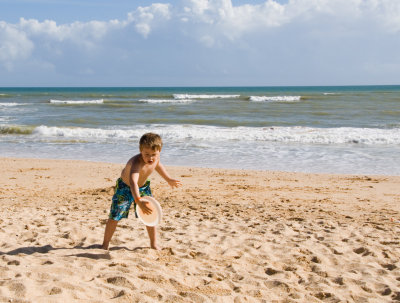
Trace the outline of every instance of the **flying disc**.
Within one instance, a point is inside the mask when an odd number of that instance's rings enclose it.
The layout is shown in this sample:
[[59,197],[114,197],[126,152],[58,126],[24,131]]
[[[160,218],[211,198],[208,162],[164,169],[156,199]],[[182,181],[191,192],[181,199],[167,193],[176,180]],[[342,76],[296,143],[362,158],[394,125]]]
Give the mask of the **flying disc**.
[[143,196],[145,197],[141,197],[140,201],[143,202],[149,202],[145,205],[152,210],[151,214],[144,214],[140,207],[138,205],[136,210],[138,217],[145,225],[150,226],[154,226],[158,225],[161,221],[162,215],[162,209],[158,201],[154,198],[150,196]]

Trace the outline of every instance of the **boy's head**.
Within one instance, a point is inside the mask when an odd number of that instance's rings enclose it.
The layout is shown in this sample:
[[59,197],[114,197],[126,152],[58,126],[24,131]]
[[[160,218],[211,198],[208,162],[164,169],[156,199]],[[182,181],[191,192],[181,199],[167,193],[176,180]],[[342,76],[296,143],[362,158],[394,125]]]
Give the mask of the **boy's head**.
[[153,133],[145,133],[140,139],[139,146],[141,151],[144,149],[142,148],[150,149],[153,151],[157,151],[161,152],[162,146],[163,145],[161,137],[157,134]]

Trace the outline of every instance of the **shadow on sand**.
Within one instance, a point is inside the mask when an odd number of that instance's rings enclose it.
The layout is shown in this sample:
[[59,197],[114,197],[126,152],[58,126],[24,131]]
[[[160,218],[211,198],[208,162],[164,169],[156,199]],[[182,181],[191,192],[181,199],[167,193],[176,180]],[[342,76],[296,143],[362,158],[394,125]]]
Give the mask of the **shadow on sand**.
[[[101,244],[95,244],[87,246],[78,246],[66,248],[57,248],[50,246],[52,245],[23,247],[19,248],[6,252],[0,252],[0,256],[3,255],[18,255],[20,254],[31,255],[35,253],[44,254],[54,250],[65,250],[78,249],[85,250],[98,249],[102,249]],[[126,247],[120,246],[116,246],[118,247],[113,247],[108,251],[104,251],[103,253],[91,253],[87,252],[67,255],[65,256],[71,256],[87,258],[94,259],[111,259],[109,251],[115,251],[119,250],[136,251],[150,248],[146,247],[137,247],[133,249],[130,249]]]

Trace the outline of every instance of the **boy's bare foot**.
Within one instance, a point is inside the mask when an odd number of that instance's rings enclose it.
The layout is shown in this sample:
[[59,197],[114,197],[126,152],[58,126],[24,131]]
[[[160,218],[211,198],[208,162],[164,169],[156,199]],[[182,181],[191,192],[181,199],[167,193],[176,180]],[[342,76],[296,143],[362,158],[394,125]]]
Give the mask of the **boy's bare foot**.
[[160,247],[156,244],[151,244],[151,248],[156,250],[160,250]]
[[109,246],[109,244],[105,244],[103,243],[101,247],[102,249],[107,250],[108,250]]

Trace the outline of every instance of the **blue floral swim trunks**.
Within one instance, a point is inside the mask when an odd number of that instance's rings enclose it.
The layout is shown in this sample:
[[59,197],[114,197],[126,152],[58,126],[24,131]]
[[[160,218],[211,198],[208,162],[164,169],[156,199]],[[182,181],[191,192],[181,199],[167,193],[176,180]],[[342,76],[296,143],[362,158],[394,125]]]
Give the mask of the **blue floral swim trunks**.
[[[132,203],[133,201],[135,214],[137,218],[136,209],[136,204],[132,195],[131,190],[129,186],[123,182],[121,178],[116,181],[116,185],[113,197],[112,198],[112,202],[109,217],[110,219],[118,221],[124,218],[128,218],[129,212]],[[143,186],[139,188],[140,196],[152,196],[150,186],[150,182],[148,179]]]

